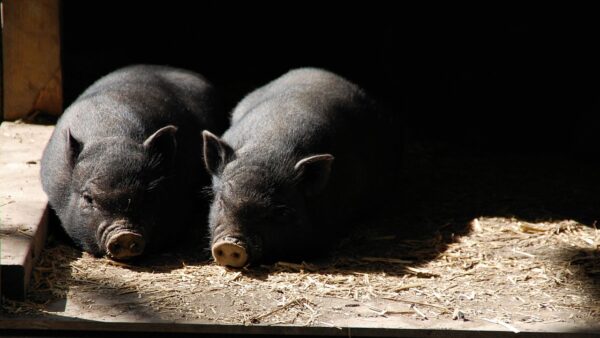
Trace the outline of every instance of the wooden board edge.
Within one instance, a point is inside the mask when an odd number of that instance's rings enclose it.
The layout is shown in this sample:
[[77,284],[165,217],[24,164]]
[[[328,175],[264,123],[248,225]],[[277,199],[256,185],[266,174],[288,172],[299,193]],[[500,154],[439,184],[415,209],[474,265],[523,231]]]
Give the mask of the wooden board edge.
[[44,247],[45,242],[47,235],[48,219],[49,215],[47,204],[37,227],[37,231],[24,249],[25,253],[21,262],[17,264],[6,265],[0,262],[0,294],[5,298],[22,301],[25,299],[34,267],[38,260]]
[[286,326],[253,325],[249,326],[226,324],[204,324],[141,322],[135,323],[127,322],[110,322],[81,320],[57,316],[59,318],[50,318],[46,320],[12,319],[0,319],[0,331],[9,329],[18,330],[29,330],[33,332],[43,330],[53,330],[67,332],[95,332],[127,334],[140,333],[169,334],[200,334],[211,335],[215,334],[238,335],[279,335],[302,336],[342,336],[415,337],[466,338],[471,337],[475,338],[496,337],[500,338],[520,336],[546,338],[550,337],[583,338],[600,338],[600,328],[593,329],[567,329],[563,331],[535,332],[525,332],[515,333],[511,331],[483,330],[439,329],[400,328],[341,327],[343,328],[329,327]]

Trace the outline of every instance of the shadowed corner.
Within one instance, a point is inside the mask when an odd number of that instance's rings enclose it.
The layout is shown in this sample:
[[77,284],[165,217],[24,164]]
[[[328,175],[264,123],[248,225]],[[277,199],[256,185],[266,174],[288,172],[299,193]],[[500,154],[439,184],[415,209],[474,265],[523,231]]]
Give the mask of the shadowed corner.
[[581,233],[582,245],[589,244],[588,246],[595,246],[595,248],[584,248],[575,245],[569,250],[562,250],[564,251],[560,254],[568,259],[565,278],[573,278],[581,281],[580,290],[573,290],[582,297],[590,298],[589,301],[592,304],[600,301],[600,252],[598,249],[598,234],[595,238],[591,238]]

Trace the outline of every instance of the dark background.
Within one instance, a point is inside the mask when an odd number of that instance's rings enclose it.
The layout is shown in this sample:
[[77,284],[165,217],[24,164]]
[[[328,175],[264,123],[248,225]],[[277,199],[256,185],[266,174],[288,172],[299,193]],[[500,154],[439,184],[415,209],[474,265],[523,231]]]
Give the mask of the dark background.
[[97,78],[119,67],[135,63],[157,63],[187,68],[200,72],[225,91],[229,107],[233,106],[243,95],[294,67],[309,66],[322,67],[336,72],[361,85],[403,117],[409,141],[441,143],[454,150],[474,152],[544,153],[565,152],[583,153],[589,159],[598,142],[598,93],[600,21],[593,18],[591,9],[579,8],[570,13],[563,8],[527,11],[522,8],[441,8],[431,5],[418,9],[372,2],[293,2],[250,4],[227,1],[166,1],[161,3],[120,1],[87,2],[63,0],[63,63],[66,106]]

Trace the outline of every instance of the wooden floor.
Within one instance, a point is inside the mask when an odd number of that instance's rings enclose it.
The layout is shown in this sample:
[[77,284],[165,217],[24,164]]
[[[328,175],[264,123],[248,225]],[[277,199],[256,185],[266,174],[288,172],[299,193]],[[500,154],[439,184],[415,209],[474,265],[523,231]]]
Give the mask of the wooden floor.
[[46,227],[47,215],[46,209],[47,199],[42,190],[39,175],[41,155],[44,147],[54,127],[3,122],[0,126],[0,239],[1,287],[2,295],[14,299],[24,299],[26,290],[31,276],[31,270],[43,247],[46,235]]

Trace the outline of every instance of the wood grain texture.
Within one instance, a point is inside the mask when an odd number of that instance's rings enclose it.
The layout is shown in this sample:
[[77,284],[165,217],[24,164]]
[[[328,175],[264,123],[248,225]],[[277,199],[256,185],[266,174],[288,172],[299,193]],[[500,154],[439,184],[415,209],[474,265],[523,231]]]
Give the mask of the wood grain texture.
[[15,120],[39,111],[53,115],[60,115],[62,111],[62,76],[60,58],[60,0],[3,0],[3,11],[4,23],[2,33],[3,49],[3,108],[4,120]]
[[0,287],[2,295],[14,299],[23,299],[30,279],[32,269],[44,245],[47,226],[47,198],[42,189],[39,174],[42,153],[54,127],[11,123],[5,122],[0,125],[0,274],[1,278]]

